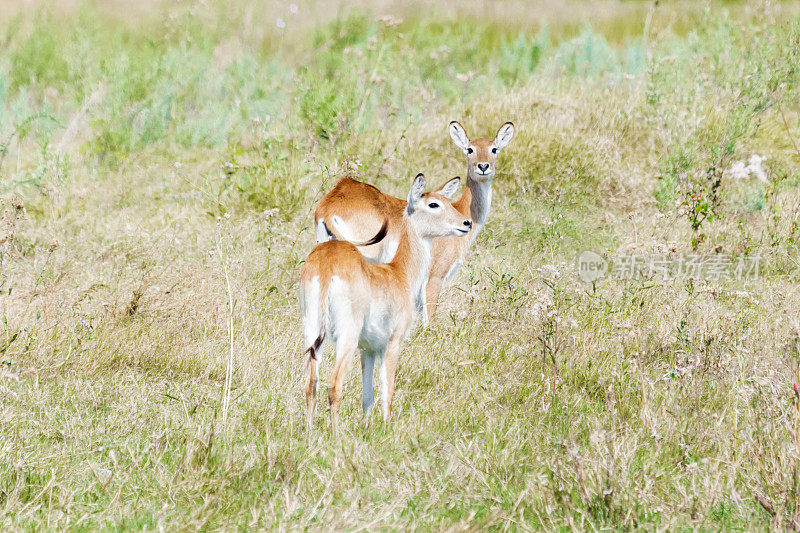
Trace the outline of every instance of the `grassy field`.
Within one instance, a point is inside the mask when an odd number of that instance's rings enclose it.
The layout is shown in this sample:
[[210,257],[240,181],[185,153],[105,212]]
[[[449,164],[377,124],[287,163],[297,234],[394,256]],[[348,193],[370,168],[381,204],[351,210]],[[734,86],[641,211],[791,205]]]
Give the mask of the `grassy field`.
[[[0,530],[394,529],[751,529],[800,527],[800,85],[800,21],[797,2],[561,2],[379,3],[108,2],[25,4],[0,0]],[[299,267],[313,244],[312,209],[339,176],[349,174],[404,197],[415,173],[424,172],[432,184],[466,173],[464,157],[447,136],[447,123],[455,118],[474,136],[491,136],[506,119],[515,122],[516,135],[498,159],[492,214],[429,327],[412,333],[402,352],[393,421],[361,420],[359,371],[347,378],[339,436],[331,436],[324,401],[311,436],[306,431],[300,378],[304,360],[296,296]],[[668,276],[645,269],[627,277],[623,268],[631,258],[685,266],[698,259],[728,266],[723,277],[684,268]],[[582,251],[593,251],[611,265],[605,278],[582,282],[576,261]],[[230,407],[223,410],[223,388],[230,357],[233,373]]]

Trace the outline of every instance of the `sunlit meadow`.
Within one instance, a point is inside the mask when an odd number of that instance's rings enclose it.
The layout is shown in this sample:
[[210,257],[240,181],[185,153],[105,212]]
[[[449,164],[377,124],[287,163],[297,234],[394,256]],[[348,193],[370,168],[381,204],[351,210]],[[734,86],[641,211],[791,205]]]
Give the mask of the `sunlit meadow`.
[[[793,2],[650,2],[640,1],[360,2],[356,0],[279,2],[0,2],[0,530],[467,529],[755,529],[800,527],[800,193],[800,4]],[[341,175],[357,177],[400,197],[419,171],[435,184],[466,173],[465,159],[446,132],[450,120],[459,120],[473,137],[491,136],[506,119],[515,122],[516,135],[498,159],[491,216],[428,328],[416,328],[403,348],[392,422],[361,416],[361,381],[355,368],[346,382],[340,435],[331,435],[325,402],[307,433],[300,377],[304,359],[296,297],[299,267],[314,243],[313,208]],[[329,351],[322,360],[323,378],[332,366]],[[600,270],[584,271],[579,255]]]

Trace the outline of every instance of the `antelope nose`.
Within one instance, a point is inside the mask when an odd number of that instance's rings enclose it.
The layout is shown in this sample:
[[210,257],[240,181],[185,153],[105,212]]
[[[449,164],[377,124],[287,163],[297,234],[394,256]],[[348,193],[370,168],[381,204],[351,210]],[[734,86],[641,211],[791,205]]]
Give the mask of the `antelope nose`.
[[464,219],[463,224],[466,228],[471,228],[472,226],[472,221],[470,220],[465,220]]
[[489,163],[487,162],[485,163],[479,163],[478,162],[477,167],[482,173],[486,173],[488,171],[489,167]]

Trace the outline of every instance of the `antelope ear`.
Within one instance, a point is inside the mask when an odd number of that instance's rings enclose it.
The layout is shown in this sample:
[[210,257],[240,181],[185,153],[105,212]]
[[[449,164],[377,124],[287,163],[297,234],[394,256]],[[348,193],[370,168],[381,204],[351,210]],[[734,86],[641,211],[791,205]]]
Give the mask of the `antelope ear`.
[[425,190],[425,179],[423,174],[419,173],[414,180],[407,199],[407,210],[408,214],[413,213]]
[[452,121],[449,125],[449,129],[450,135],[454,143],[461,149],[466,152],[468,146],[470,141],[462,125],[456,121]]
[[460,182],[461,177],[455,177],[447,182],[439,189],[435,192],[449,199],[454,195],[457,189]]
[[505,122],[499,129],[495,138],[494,143],[499,150],[506,146],[510,141],[514,134],[514,125],[510,122]]

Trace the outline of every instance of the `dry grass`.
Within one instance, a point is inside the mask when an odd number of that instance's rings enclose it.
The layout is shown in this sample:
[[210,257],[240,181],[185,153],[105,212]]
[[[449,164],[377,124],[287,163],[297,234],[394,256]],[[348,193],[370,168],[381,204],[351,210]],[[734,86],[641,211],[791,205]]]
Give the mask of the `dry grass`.
[[[758,17],[741,4],[731,9],[744,25],[689,32],[664,22],[648,46],[652,58],[641,72],[568,72],[558,37],[534,71],[513,83],[435,81],[392,101],[402,85],[375,89],[378,102],[334,144],[297,112],[303,63],[269,90],[282,107],[265,128],[231,102],[231,127],[221,143],[179,141],[182,107],[160,138],[113,145],[95,141],[113,114],[128,111],[112,102],[113,79],[72,92],[78,81],[10,88],[13,47],[0,55],[1,144],[30,112],[52,112],[57,120],[5,145],[0,176],[3,194],[0,313],[0,526],[4,529],[358,529],[363,528],[492,529],[747,529],[796,527],[800,505],[798,258],[798,181],[796,72],[780,70],[789,51],[772,48],[800,34],[774,17],[797,10],[793,2]],[[419,170],[435,182],[464,173],[462,157],[447,137],[445,125],[458,117],[472,134],[490,135],[505,120],[514,120],[518,134],[500,157],[491,217],[429,329],[413,333],[402,352],[393,422],[361,421],[358,371],[347,379],[340,437],[331,437],[323,404],[312,435],[306,433],[299,379],[303,361],[295,295],[299,265],[313,244],[312,208],[340,172],[349,171],[399,196]],[[762,254],[764,267],[759,280],[735,281],[608,277],[594,285],[581,283],[574,263],[580,251],[689,254],[700,231],[703,254]],[[679,209],[682,187],[715,163],[725,170],[753,153],[766,154],[768,182],[724,176],[715,218],[695,231]],[[240,60],[266,39],[289,68],[313,55],[306,32],[328,23],[320,18],[285,35],[283,45],[268,35],[208,43],[212,79],[230,75],[223,50]],[[580,12],[613,42],[629,43],[628,29],[642,24],[647,4],[591,2]],[[480,4],[458,14],[446,3],[440,14],[483,32],[487,43],[515,37],[522,19]],[[753,65],[777,74],[769,106],[759,107],[761,92],[739,83]],[[383,62],[409,56],[408,76],[422,60],[388,38]],[[223,420],[223,390],[231,345],[229,323],[233,323],[233,376],[227,420]],[[405,35],[416,35],[415,5],[385,4],[406,18]],[[667,6],[654,12],[662,21],[677,20],[679,9]],[[213,87],[190,105],[216,105]],[[144,119],[139,113],[124,131],[132,134]],[[242,77],[267,79],[256,65]],[[147,49],[123,44],[132,56]],[[714,151],[733,141],[731,154]],[[774,101],[782,102],[785,124]]]

